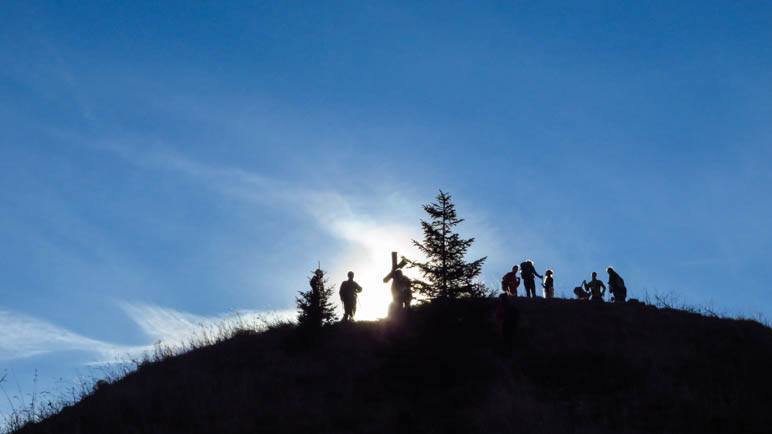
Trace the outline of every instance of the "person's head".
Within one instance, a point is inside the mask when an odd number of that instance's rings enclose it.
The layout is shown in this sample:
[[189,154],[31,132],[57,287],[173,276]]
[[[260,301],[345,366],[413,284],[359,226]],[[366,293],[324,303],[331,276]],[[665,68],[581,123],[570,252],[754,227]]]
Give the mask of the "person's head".
[[402,270],[399,270],[399,269],[395,271],[394,274],[396,277],[401,278],[403,275]]
[[533,266],[534,264],[533,260],[529,259],[526,262],[529,264]]
[[354,276],[354,275],[353,271],[349,271],[347,274],[349,280],[353,280]]
[[613,274],[615,271],[612,266],[608,266],[607,271],[608,274]]
[[592,279],[596,279],[597,278],[597,274],[596,272],[592,272]]
[[552,276],[554,274],[553,270],[549,269],[547,270],[546,270],[545,274],[548,276]]
[[512,267],[512,272],[517,272],[519,269],[520,268],[516,265]]

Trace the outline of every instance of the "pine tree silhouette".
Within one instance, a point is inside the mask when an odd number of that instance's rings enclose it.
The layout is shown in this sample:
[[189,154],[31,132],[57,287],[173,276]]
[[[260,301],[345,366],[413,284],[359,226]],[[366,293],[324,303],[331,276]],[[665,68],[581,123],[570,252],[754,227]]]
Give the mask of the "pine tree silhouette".
[[464,261],[467,250],[474,243],[474,238],[462,239],[453,229],[464,220],[457,217],[455,206],[452,201],[451,195],[440,190],[435,203],[424,205],[424,209],[430,217],[430,221],[421,220],[421,224],[424,235],[423,243],[413,240],[414,245],[428,258],[426,262],[410,261],[411,265],[417,267],[431,283],[419,283],[415,285],[418,292],[429,298],[456,298],[460,296],[482,296],[485,291],[485,286],[476,281],[486,257],[468,263]]
[[298,311],[298,321],[301,326],[312,328],[319,328],[324,325],[331,323],[337,320],[332,301],[334,290],[332,286],[326,288],[327,279],[324,271],[319,268],[309,280],[310,289],[307,291],[300,291],[296,300]]

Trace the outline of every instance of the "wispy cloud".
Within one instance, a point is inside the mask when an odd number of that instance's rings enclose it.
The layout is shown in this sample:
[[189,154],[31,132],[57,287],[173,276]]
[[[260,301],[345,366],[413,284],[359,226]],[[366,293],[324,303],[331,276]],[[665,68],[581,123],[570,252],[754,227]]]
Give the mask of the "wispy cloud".
[[0,360],[8,360],[24,358],[59,351],[83,351],[95,354],[98,359],[111,359],[117,355],[137,352],[139,348],[127,346],[117,345],[86,337],[46,321],[22,314],[9,311],[0,311]]
[[148,343],[141,345],[123,345],[90,338],[38,318],[5,310],[0,311],[0,360],[11,360],[64,351],[78,351],[90,354],[90,362],[95,363],[119,361],[137,357],[152,349],[154,345],[160,344],[166,347],[177,348],[190,343],[201,342],[205,338],[215,336],[219,333],[241,327],[247,327],[258,330],[278,321],[286,321],[294,318],[295,311],[243,311],[213,316],[201,316],[153,305],[137,303],[121,303],[122,308],[148,338]]
[[[209,189],[260,206],[276,207],[289,215],[294,214],[311,220],[312,224],[341,242],[341,247],[336,257],[327,259],[325,268],[333,275],[344,275],[347,270],[357,270],[357,280],[366,287],[380,291],[377,295],[373,292],[363,295],[361,299],[363,317],[376,318],[385,315],[388,301],[380,274],[385,274],[390,266],[389,251],[395,251],[416,258],[419,254],[410,241],[418,236],[417,214],[408,225],[404,220],[404,212],[390,213],[382,200],[383,194],[367,196],[359,195],[355,197],[320,187],[312,189],[238,168],[199,163],[173,151],[140,151],[123,145],[103,144],[98,148],[118,155],[130,163],[149,170],[161,170],[179,173]],[[404,203],[406,199],[391,191],[387,196],[386,203],[397,201]],[[416,205],[416,211],[421,209]]]
[[[359,193],[341,192],[319,185],[309,186],[265,176],[260,173],[239,168],[196,161],[160,143],[155,143],[152,149],[141,149],[119,141],[109,141],[88,145],[97,150],[110,153],[141,169],[167,172],[180,175],[208,190],[240,200],[258,207],[270,207],[302,219],[308,219],[310,227],[317,227],[338,241],[337,253],[326,258],[324,267],[333,276],[344,276],[348,270],[355,270],[358,283],[369,289],[360,299],[360,318],[377,318],[385,315],[389,301],[388,288],[380,280],[390,267],[389,252],[394,251],[412,258],[422,257],[411,241],[421,237],[418,221],[422,216],[420,205],[429,198],[418,199],[400,191],[385,190],[374,181],[373,185],[360,185]],[[469,219],[461,235],[474,234],[477,239],[475,250],[479,256],[497,254],[501,249],[496,230],[485,217],[465,211]],[[408,206],[415,211],[406,212]]]

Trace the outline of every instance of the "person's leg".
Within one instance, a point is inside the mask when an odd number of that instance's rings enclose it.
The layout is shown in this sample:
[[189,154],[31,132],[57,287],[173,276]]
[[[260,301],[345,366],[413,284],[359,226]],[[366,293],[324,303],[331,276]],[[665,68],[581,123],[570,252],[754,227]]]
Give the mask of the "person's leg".
[[616,298],[617,302],[624,303],[626,300],[626,290],[622,290],[624,291],[617,291]]

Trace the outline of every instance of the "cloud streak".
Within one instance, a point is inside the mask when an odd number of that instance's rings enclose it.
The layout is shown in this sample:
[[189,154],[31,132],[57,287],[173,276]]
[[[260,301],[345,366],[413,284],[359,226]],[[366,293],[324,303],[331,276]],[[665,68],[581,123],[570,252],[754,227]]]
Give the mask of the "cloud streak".
[[[390,267],[389,251],[396,251],[414,258],[421,257],[410,241],[419,236],[416,225],[406,225],[385,207],[383,201],[375,201],[373,197],[383,198],[383,195],[349,196],[333,191],[322,189],[310,189],[241,169],[199,163],[172,151],[138,151],[125,146],[111,143],[100,145],[99,149],[114,153],[130,163],[144,169],[169,171],[181,174],[211,190],[259,206],[267,206],[278,208],[287,213],[310,219],[317,226],[343,244],[336,257],[327,259],[325,268],[332,275],[345,275],[347,270],[356,269],[359,283],[374,290],[383,290],[378,294],[373,293],[364,294],[360,300],[364,307],[360,312],[370,319],[384,316],[389,302],[379,272],[385,274]],[[405,201],[401,196],[391,192],[384,202]],[[377,217],[371,212],[364,212],[351,205],[355,203],[366,207],[368,211],[379,210]],[[185,327],[184,320],[179,326]]]
[[260,330],[273,323],[293,320],[295,311],[243,311],[209,317],[196,315],[154,305],[135,303],[121,303],[121,308],[143,332],[150,342],[143,345],[123,345],[90,338],[44,320],[12,311],[0,310],[0,360],[4,361],[27,358],[56,352],[73,351],[90,353],[92,363],[114,362],[140,357],[157,345],[176,349],[192,343],[202,343],[205,339],[218,336],[230,330],[245,328]]
[[58,351],[82,351],[96,354],[99,359],[108,359],[120,354],[135,353],[139,347],[117,345],[86,337],[41,319],[10,311],[2,310],[0,314],[0,360],[10,360],[30,357]]

